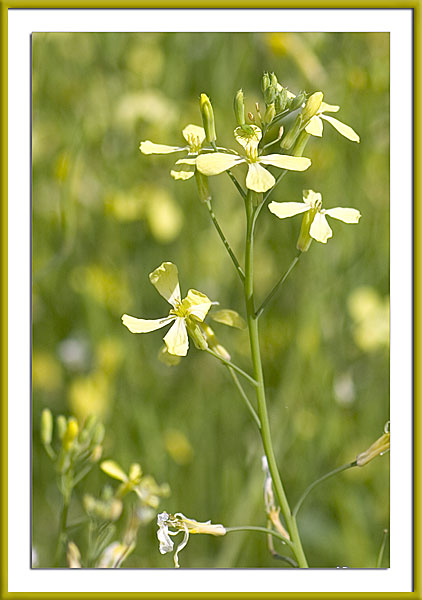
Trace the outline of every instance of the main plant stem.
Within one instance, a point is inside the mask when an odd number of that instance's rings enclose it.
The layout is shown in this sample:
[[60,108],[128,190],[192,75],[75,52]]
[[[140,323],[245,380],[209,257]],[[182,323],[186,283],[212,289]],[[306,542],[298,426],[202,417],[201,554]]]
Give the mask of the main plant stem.
[[245,200],[247,221],[245,255],[245,273],[244,288],[251,354],[254,373],[254,377],[257,383],[256,387],[258,414],[261,424],[260,432],[272,479],[275,492],[283,515],[290,534],[292,544],[291,546],[300,568],[305,568],[309,567],[303,550],[297,526],[296,520],[291,511],[278,470],[272,443],[271,433],[266,402],[264,381],[260,350],[258,322],[255,310],[254,295],[254,271],[253,256],[255,213],[257,209],[254,205],[253,193],[249,192]]

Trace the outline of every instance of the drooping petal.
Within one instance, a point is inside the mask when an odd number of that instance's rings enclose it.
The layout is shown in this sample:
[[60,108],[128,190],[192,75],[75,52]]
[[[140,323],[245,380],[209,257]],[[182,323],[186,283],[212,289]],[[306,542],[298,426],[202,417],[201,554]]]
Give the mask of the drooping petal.
[[120,481],[125,482],[129,480],[126,474],[122,469],[115,461],[111,460],[105,460],[100,465],[101,470],[111,477],[112,477]]
[[204,320],[212,304],[211,300],[204,294],[194,289],[190,289],[187,295],[182,304],[186,307],[186,311],[188,315],[196,318],[197,320],[202,321]]
[[178,269],[172,262],[164,262],[149,275],[149,278],[151,282],[160,294],[174,307],[175,307],[176,302],[180,302],[181,298],[178,277]]
[[169,534],[167,521],[169,517],[168,513],[164,512],[158,515],[157,520],[157,524],[159,528],[157,532],[157,537],[159,541],[159,550],[161,554],[172,552],[174,546],[174,542],[170,538]]
[[305,131],[309,134],[315,136],[322,137],[323,129],[323,123],[320,117],[316,115],[314,115],[306,126]]
[[194,145],[200,146],[204,141],[206,136],[204,128],[193,124],[189,124],[182,130],[182,134],[186,141],[191,144],[194,139]]
[[217,152],[217,153],[202,154],[197,157],[196,162],[197,167],[200,172],[207,176],[217,175],[227,170],[240,163],[246,160],[238,155],[235,155]]
[[304,203],[294,202],[278,202],[272,201],[268,206],[269,210],[279,218],[285,218],[293,216],[310,210],[310,206]]
[[254,125],[246,125],[248,126],[238,127],[234,130],[234,136],[237,142],[244,148],[247,153],[257,147],[262,137],[262,131],[258,126]]
[[342,221],[346,223],[358,223],[361,216],[361,214],[357,209],[349,208],[338,207],[331,209],[325,210],[323,211],[325,214]]
[[174,323],[164,338],[163,338],[166,345],[169,353],[178,356],[186,356],[189,346],[187,330],[184,318],[177,317]]
[[332,237],[332,231],[325,217],[321,212],[317,212],[311,225],[309,233],[311,237],[320,242],[326,243],[328,239]]
[[189,538],[189,533],[188,529],[186,525],[184,525],[184,536],[182,541],[178,545],[174,555],[174,563],[176,568],[179,568],[180,566],[178,559],[178,555],[181,550],[187,545]]
[[217,322],[239,329],[246,329],[246,323],[244,319],[235,311],[231,309],[222,309],[212,314],[212,319]]
[[170,171],[171,176],[176,180],[187,180],[193,177],[195,173],[196,165],[196,158],[184,158],[179,160],[175,163],[175,167]]
[[258,162],[262,164],[266,164],[275,166],[283,169],[299,171],[303,171],[309,168],[311,164],[311,160],[307,158],[303,157],[298,157],[286,155],[278,154],[270,154],[258,158]]
[[327,121],[332,124],[335,129],[342,135],[348,139],[355,142],[360,142],[360,138],[358,134],[349,126],[345,124],[331,116],[321,115],[321,118]]
[[318,115],[319,114],[327,112],[337,112],[340,108],[340,106],[336,105],[331,105],[327,103],[323,102],[322,102],[320,107],[318,111]]
[[137,318],[124,314],[122,317],[122,321],[125,326],[133,333],[146,333],[154,331],[163,327],[173,321],[176,318],[173,316],[169,316],[164,318],[151,320],[147,319],[141,319]]
[[249,163],[248,173],[246,179],[246,187],[251,190],[255,191],[259,193],[264,192],[271,188],[275,184],[275,180],[271,173],[268,171],[257,162]]
[[159,144],[154,143],[148,140],[141,142],[139,148],[142,153],[147,155],[154,154],[168,154],[188,149],[185,147],[171,146],[167,145]]

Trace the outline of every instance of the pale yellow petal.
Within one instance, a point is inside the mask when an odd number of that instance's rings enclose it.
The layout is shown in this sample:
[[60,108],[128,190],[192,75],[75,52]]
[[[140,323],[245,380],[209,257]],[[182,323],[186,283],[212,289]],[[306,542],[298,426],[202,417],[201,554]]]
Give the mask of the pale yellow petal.
[[204,294],[194,289],[190,289],[186,297],[183,301],[183,304],[186,308],[188,315],[195,317],[198,321],[203,321],[209,310],[212,304],[211,300]]
[[317,212],[311,225],[309,233],[311,237],[320,242],[326,243],[328,239],[332,237],[332,231],[324,215],[319,212]]
[[149,275],[150,280],[160,294],[174,307],[177,300],[179,303],[181,299],[180,292],[180,288],[178,278],[178,269],[172,262],[164,262]]
[[342,221],[346,223],[358,223],[361,216],[361,214],[358,210],[351,208],[346,208],[338,207],[333,209],[323,210],[324,214]]
[[192,139],[196,141],[196,145],[202,145],[206,137],[205,131],[203,127],[197,126],[192,124],[188,124],[182,131],[182,135],[188,143],[191,143]]
[[279,218],[285,218],[297,215],[307,211],[310,209],[310,206],[304,203],[292,202],[276,202],[272,201],[268,206],[269,210]]
[[275,166],[279,168],[290,170],[301,171],[308,169],[311,164],[311,160],[307,158],[303,157],[298,157],[286,155],[278,154],[271,154],[260,157],[257,161],[262,164],[266,164]]
[[314,190],[308,189],[310,190],[303,190],[303,201],[307,204],[312,208],[317,208],[321,206],[322,202],[322,197],[321,193],[313,191]]
[[111,477],[112,477],[120,481],[124,482],[128,481],[128,477],[121,468],[115,461],[111,460],[106,460],[108,461],[103,461],[100,465],[101,470]]
[[182,317],[178,317],[164,338],[164,341],[167,347],[168,353],[178,356],[186,356],[188,349],[189,345],[187,331],[185,321]]
[[355,142],[360,142],[360,137],[351,127],[332,117],[324,115],[321,115],[321,119],[322,118],[332,124],[335,129],[342,135],[348,139]]
[[256,148],[258,145],[262,137],[262,133],[261,129],[257,126],[253,125],[248,125],[243,127],[237,127],[234,131],[234,136],[236,140],[245,150],[249,151],[249,149]]
[[306,124],[305,130],[308,134],[319,137],[322,137],[323,129],[323,123],[320,117],[316,115],[311,118],[311,119],[307,125]]
[[231,309],[222,309],[213,313],[211,316],[214,321],[239,329],[246,329],[246,323],[244,319],[235,311]]
[[250,162],[246,179],[246,187],[251,190],[261,193],[265,192],[269,189],[275,184],[275,180],[271,173],[264,168],[258,163],[255,163],[251,163]]
[[222,153],[216,152],[218,153],[202,154],[197,157],[196,162],[197,167],[200,172],[207,176],[217,175],[231,168],[240,163],[246,160],[236,155]]
[[170,172],[171,176],[176,180],[187,180],[193,177],[195,173],[196,167],[196,158],[186,158],[184,159],[178,160],[173,168]]
[[154,331],[163,327],[173,321],[175,317],[173,316],[169,316],[164,318],[151,320],[145,319],[141,319],[137,318],[124,314],[122,317],[122,321],[125,326],[133,333],[146,333]]
[[167,154],[176,152],[186,150],[186,147],[171,146],[167,145],[159,144],[154,143],[148,140],[141,142],[139,148],[142,153],[147,155],[152,154]]
[[336,105],[331,105],[327,103],[323,102],[322,102],[320,107],[318,111],[318,115],[319,114],[327,112],[337,112],[340,108],[340,106]]

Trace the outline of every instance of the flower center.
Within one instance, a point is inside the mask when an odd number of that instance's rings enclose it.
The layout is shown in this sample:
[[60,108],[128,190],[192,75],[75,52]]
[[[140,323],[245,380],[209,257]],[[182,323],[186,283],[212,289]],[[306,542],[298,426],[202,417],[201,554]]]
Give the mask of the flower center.
[[190,149],[190,153],[198,153],[202,145],[199,136],[196,135],[192,133],[191,133],[187,135],[187,141],[189,145]]
[[172,314],[178,317],[186,319],[188,316],[188,307],[185,299],[181,301],[177,300],[176,299],[174,308],[170,310],[170,314]]

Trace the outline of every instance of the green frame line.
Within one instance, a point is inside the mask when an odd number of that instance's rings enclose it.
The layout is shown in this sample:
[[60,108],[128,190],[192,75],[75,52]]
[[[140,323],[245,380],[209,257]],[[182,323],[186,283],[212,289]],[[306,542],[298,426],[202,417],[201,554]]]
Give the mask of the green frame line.
[[[0,446],[1,457],[0,464],[0,600],[10,599],[21,600],[33,598],[47,599],[86,598],[93,600],[108,598],[129,598],[152,597],[158,600],[162,598],[215,598],[219,597],[238,598],[262,598],[327,599],[364,597],[373,600],[389,599],[406,600],[422,600],[421,576],[422,558],[421,514],[422,494],[421,462],[422,448],[422,432],[421,379],[418,371],[421,367],[421,321],[422,285],[421,278],[422,236],[416,234],[422,231],[421,178],[418,168],[421,157],[421,90],[421,42],[422,0],[373,0],[370,4],[365,0],[323,0],[264,0],[260,2],[247,0],[185,0],[181,2],[168,0],[123,0],[119,2],[108,0],[0,0],[0,53],[1,74],[0,119],[1,139],[0,150],[1,230],[0,237],[1,259],[1,395],[0,418],[1,425]],[[414,592],[294,592],[247,593],[235,592],[170,592],[8,592],[8,571],[7,548],[8,532],[7,509],[7,488],[8,466],[7,460],[8,420],[7,342],[8,338],[7,306],[8,260],[7,249],[8,239],[7,208],[8,176],[7,146],[8,142],[7,102],[8,76],[8,11],[15,9],[65,9],[69,8],[130,9],[166,8],[171,9],[193,8],[272,9],[407,9],[413,10],[414,76],[414,305],[414,428],[413,432],[414,450]],[[22,565],[26,562],[27,550],[23,549]],[[142,570],[140,570],[140,588],[142,585]]]

